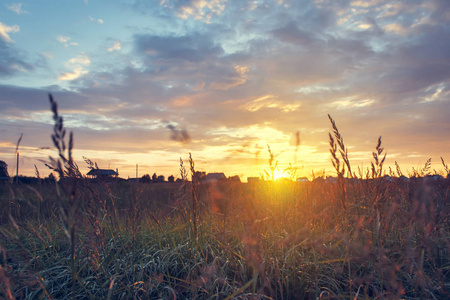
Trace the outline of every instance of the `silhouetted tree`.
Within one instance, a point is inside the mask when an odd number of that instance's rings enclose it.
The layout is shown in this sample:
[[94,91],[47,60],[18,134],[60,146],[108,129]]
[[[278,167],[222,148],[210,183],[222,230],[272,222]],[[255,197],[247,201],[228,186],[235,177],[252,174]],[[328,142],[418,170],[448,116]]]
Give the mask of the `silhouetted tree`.
[[52,174],[54,173],[50,173],[50,175],[48,175],[47,180],[48,178],[48,182],[53,183],[56,181],[55,175]]
[[54,173],[50,173],[48,177],[44,179],[44,182],[49,183],[55,183],[56,179],[54,175],[52,174]]
[[206,176],[206,172],[202,171],[196,171],[194,177],[198,180],[200,180]]
[[140,180],[141,183],[150,183],[151,181],[150,175],[148,174],[146,174],[142,176]]
[[7,169],[7,164],[3,161],[0,160],[0,177],[9,177],[9,175]]
[[173,175],[170,175],[168,178],[168,182],[169,182],[173,183],[175,179]]
[[164,182],[165,180],[165,176],[161,175],[157,177],[157,182]]
[[152,182],[157,182],[157,175],[155,172],[152,176]]
[[18,176],[18,180],[20,183],[27,184],[35,184],[40,182],[40,179],[35,177],[25,176],[20,175]]

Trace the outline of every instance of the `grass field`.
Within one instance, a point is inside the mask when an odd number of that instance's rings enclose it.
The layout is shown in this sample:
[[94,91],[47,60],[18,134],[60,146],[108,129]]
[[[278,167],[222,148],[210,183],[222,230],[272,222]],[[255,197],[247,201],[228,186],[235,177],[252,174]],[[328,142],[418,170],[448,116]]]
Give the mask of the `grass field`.
[[[333,132],[330,136],[332,161],[338,175],[336,182],[327,182],[319,178],[306,184],[289,181],[266,181],[250,184],[234,182],[202,183],[195,175],[194,160],[180,166],[184,183],[144,184],[118,182],[113,184],[93,183],[80,174],[71,156],[73,138],[71,134],[67,147],[64,143],[64,128],[55,103],[52,107],[55,121],[53,140],[60,155],[48,163],[62,179],[59,183],[33,184],[0,184],[0,298],[9,299],[315,299],[450,299],[450,178],[432,178],[428,163],[408,180],[401,176],[400,168],[387,180],[383,168],[384,158],[380,139],[375,151],[371,170],[353,173],[342,138],[331,116]],[[445,174],[449,169],[442,160]]]

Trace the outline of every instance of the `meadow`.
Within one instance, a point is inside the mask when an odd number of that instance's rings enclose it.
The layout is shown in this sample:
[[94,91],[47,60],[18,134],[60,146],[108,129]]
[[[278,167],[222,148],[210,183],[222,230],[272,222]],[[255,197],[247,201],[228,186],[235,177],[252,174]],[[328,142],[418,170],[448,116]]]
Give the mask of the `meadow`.
[[180,161],[180,175],[184,182],[151,184],[120,182],[92,182],[80,173],[72,158],[73,134],[67,136],[55,102],[51,100],[55,124],[52,139],[59,156],[49,159],[48,164],[61,179],[57,183],[16,184],[9,182],[0,185],[0,298],[9,299],[400,299],[450,299],[450,186],[449,169],[442,158],[443,177],[435,176],[428,162],[420,169],[410,171],[406,178],[400,169],[386,171],[383,167],[385,157],[380,138],[374,150],[371,169],[352,171],[351,161],[339,130],[331,116],[330,152],[337,176],[335,181],[327,181],[320,177],[310,182],[272,180],[275,163],[273,154],[269,151],[267,180],[251,183],[224,181],[205,183],[196,176],[195,161],[191,155],[188,162]]

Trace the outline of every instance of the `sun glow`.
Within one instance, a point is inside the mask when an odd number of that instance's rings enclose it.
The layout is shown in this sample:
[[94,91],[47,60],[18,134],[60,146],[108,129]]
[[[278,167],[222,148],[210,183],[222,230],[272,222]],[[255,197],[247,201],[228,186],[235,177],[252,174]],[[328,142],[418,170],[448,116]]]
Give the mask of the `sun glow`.
[[273,172],[274,181],[275,180],[279,180],[277,179],[285,178],[287,176],[284,171],[277,169]]

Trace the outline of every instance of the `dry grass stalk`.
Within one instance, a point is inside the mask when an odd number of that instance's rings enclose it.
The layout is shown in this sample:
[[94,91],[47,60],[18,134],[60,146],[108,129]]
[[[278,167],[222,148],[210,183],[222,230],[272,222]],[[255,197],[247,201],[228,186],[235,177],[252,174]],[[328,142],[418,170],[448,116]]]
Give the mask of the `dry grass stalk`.
[[272,181],[275,180],[275,172],[277,168],[278,164],[278,161],[275,161],[275,155],[271,150],[270,146],[268,144],[267,146],[269,154],[269,171],[268,173],[265,169],[264,171],[266,175],[266,179],[267,178]]
[[[337,145],[339,145],[339,151],[342,158],[347,168],[348,173],[347,173],[350,178],[354,177],[353,176],[349,159],[348,158],[348,150],[345,146],[343,138],[338,129],[335,123],[335,122],[329,114],[328,113],[328,117],[332,125],[334,136],[335,136]],[[333,165],[338,172],[338,174],[342,174],[343,177],[345,174],[344,165],[340,171],[339,166],[336,154],[337,150],[337,148],[332,135],[330,134],[329,133],[330,142],[330,146],[333,148],[329,150],[332,151],[333,158],[336,162],[336,166],[334,163]]]
[[422,177],[430,174],[431,160],[431,158],[429,158],[424,165],[424,167],[420,170],[419,175],[420,176]]
[[397,175],[399,177],[403,176],[403,174],[399,165],[396,160],[395,163]]
[[180,158],[180,166],[179,170],[180,172],[180,176],[183,182],[183,183],[187,182],[187,171],[185,165],[184,167],[184,163],[181,157]]
[[2,266],[0,264],[0,284],[3,288],[3,290],[0,294],[4,294],[2,295],[6,297],[6,299],[11,300],[15,299],[12,294],[10,280]]
[[[329,135],[330,152],[332,156],[332,163],[337,173],[338,196],[342,209],[346,209],[347,196],[345,183],[344,181],[345,171],[345,167],[347,167],[347,173],[350,178],[354,178],[353,177],[350,164],[348,157],[348,150],[345,146],[343,138],[338,129],[334,121],[329,114],[328,117],[332,125],[334,137],[330,132]],[[341,168],[341,164],[337,154],[338,150],[339,145],[339,152],[344,162]]]
[[197,241],[198,239],[198,223],[197,225],[198,219],[198,197],[199,179],[197,174],[195,170],[195,164],[193,159],[191,153],[189,153],[189,160],[191,175],[192,180],[191,184],[192,204],[192,220],[194,236]]
[[385,149],[381,147],[382,142],[381,139],[381,135],[378,139],[377,145],[376,147],[376,151],[372,153],[375,163],[371,161],[372,179],[379,178],[382,176],[383,165],[385,161],[386,157],[386,153],[384,153],[384,156],[380,159],[381,156],[384,150]]
[[71,257],[72,289],[75,289],[77,268],[76,263],[76,245],[78,210],[80,203],[79,199],[76,197],[77,193],[76,189],[77,185],[76,178],[82,178],[82,175],[73,159],[72,153],[74,145],[73,132],[70,132],[69,137],[69,143],[67,148],[65,143],[66,130],[64,127],[63,117],[59,115],[57,102],[52,98],[54,97],[49,93],[49,99],[54,122],[53,134],[51,136],[54,145],[58,151],[58,158],[49,157],[50,162],[45,165],[58,173],[60,180],[67,176],[70,181],[70,191],[66,191],[66,193],[69,197],[69,207],[66,209],[60,204],[60,218],[65,233],[70,243]]
[[442,164],[444,167],[444,169],[447,174],[448,177],[450,174],[450,170],[448,166],[445,162],[443,158],[441,157],[440,156]]

